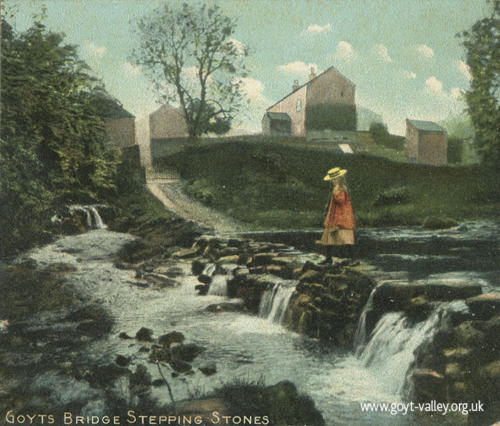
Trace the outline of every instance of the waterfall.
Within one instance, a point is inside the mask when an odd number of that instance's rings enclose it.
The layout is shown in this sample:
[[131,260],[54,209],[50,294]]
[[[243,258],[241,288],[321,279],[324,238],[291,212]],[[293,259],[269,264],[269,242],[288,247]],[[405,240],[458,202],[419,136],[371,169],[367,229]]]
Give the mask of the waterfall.
[[412,327],[404,313],[400,312],[393,312],[385,314],[378,322],[372,333],[371,338],[361,353],[359,357],[365,367],[375,370],[389,392],[396,394],[400,394],[403,388],[407,372],[414,358],[413,354],[416,348],[422,344],[426,339],[431,337],[439,324],[442,314],[441,310],[436,310],[427,320],[416,324]]
[[401,394],[405,383],[406,375],[414,358],[414,351],[426,341],[434,336],[435,332],[442,326],[452,312],[464,311],[468,309],[463,301],[455,301],[455,302],[439,304],[424,322],[412,323],[403,312],[394,312],[386,313],[377,323],[365,347],[360,350],[358,356],[364,366],[376,372],[387,391],[396,394]]
[[225,275],[214,275],[209,287],[208,295],[225,296],[227,296],[227,278],[229,278]]
[[359,319],[357,328],[354,339],[354,347],[356,351],[356,355],[360,355],[361,352],[364,347],[366,340],[366,317],[369,311],[371,311],[373,303],[373,299],[376,288],[374,288],[371,292],[368,300],[364,307]]
[[102,229],[106,228],[106,227],[95,206],[89,205],[70,205],[69,208],[70,211],[76,211],[85,213],[86,217],[87,227],[91,229]]
[[268,290],[263,294],[259,308],[259,316],[266,318],[275,323],[281,323],[284,317],[290,299],[295,289],[295,285],[286,285],[282,283],[276,283],[271,290]]

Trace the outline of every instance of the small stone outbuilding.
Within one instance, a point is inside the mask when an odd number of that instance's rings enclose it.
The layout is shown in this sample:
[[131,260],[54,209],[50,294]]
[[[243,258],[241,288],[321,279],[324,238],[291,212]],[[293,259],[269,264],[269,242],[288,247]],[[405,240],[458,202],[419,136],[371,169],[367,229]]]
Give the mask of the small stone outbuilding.
[[270,112],[266,112],[262,120],[262,125],[263,133],[267,135],[291,135],[291,127],[292,121],[290,117],[287,113]]
[[436,123],[428,121],[412,120],[406,119],[406,150],[409,162],[439,166],[447,164],[447,152],[448,144],[446,131]]

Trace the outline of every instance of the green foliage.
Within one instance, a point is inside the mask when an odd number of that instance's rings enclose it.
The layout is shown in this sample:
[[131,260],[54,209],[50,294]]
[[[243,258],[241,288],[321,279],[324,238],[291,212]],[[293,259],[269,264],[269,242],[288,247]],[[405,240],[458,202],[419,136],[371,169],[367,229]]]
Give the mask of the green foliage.
[[405,138],[401,136],[391,135],[388,131],[385,125],[381,123],[373,123],[370,127],[370,132],[374,141],[377,145],[381,145],[394,150],[400,151],[404,150]]
[[247,48],[234,41],[235,22],[223,13],[219,6],[193,5],[185,3],[179,8],[173,8],[166,3],[137,23],[138,46],[132,51],[132,60],[143,68],[146,75],[155,86],[159,103],[179,103],[185,117],[190,137],[194,139],[209,132],[220,134],[227,132],[234,117],[240,107],[243,96],[241,89],[241,77],[246,75],[244,60],[247,55]]
[[357,126],[356,109],[355,105],[337,104],[321,104],[317,105],[308,105],[306,108],[306,128],[309,130],[323,130],[327,129],[340,131],[345,130],[355,131]]
[[2,170],[0,189],[3,242],[0,252],[5,253],[28,247],[47,225],[53,206],[62,203],[93,199],[114,189],[113,179],[116,165],[115,154],[106,148],[104,123],[96,108],[96,98],[104,93],[103,87],[87,73],[88,67],[78,58],[75,46],[64,44],[62,35],[48,31],[38,22],[22,34],[15,34],[5,20],[2,26],[2,73],[1,77],[2,97],[2,129],[0,149],[0,166]]
[[485,218],[498,218],[500,210],[500,180],[497,172],[477,166],[461,167],[434,167],[395,162],[382,158],[364,155],[343,155],[295,141],[285,145],[283,141],[274,143],[273,138],[255,138],[246,142],[223,142],[191,147],[158,160],[155,166],[177,169],[183,178],[195,185],[197,181],[202,181],[203,190],[211,194],[211,206],[257,228],[302,229],[320,227],[324,217],[323,209],[330,196],[330,186],[322,180],[326,171],[336,166],[348,169],[347,180],[358,226],[421,225],[426,217],[435,216],[451,217],[457,220]]
[[468,111],[475,129],[475,138],[478,152],[484,164],[496,168],[500,163],[500,107],[499,103],[500,93],[500,0],[492,0],[493,11],[490,16],[480,20],[473,25],[471,29],[462,33],[464,39],[463,44],[466,50],[466,62],[469,66],[472,77],[470,88],[465,95],[468,106]]
[[424,228],[431,229],[444,229],[453,227],[458,225],[458,222],[452,218],[439,216],[431,216],[425,218],[422,224]]
[[373,203],[374,206],[385,206],[404,203],[408,201],[410,192],[408,187],[404,186],[403,187],[397,186],[399,187],[392,187],[384,191],[378,195]]
[[462,162],[462,156],[464,149],[464,141],[461,139],[450,137],[448,139],[447,154],[448,164],[458,164]]

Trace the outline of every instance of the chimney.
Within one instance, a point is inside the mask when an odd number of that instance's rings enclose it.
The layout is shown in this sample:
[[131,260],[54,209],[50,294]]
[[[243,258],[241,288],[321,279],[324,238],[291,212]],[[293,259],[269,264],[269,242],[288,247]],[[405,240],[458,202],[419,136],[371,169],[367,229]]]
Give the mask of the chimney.
[[309,80],[311,81],[312,80],[316,77],[314,70],[314,67],[311,67],[311,72],[309,76]]
[[299,88],[299,82],[298,80],[294,80],[294,81],[293,85],[292,90],[295,91]]

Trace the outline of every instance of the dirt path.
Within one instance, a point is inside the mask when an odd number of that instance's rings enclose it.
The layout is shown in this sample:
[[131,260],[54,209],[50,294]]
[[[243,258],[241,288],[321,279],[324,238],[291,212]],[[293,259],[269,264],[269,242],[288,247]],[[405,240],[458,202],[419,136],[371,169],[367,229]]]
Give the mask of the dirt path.
[[156,178],[147,180],[147,187],[165,206],[169,210],[188,220],[195,222],[202,226],[212,229],[217,234],[224,234],[244,231],[245,227],[233,219],[192,199],[182,192],[180,180],[173,178],[166,178],[154,177]]

